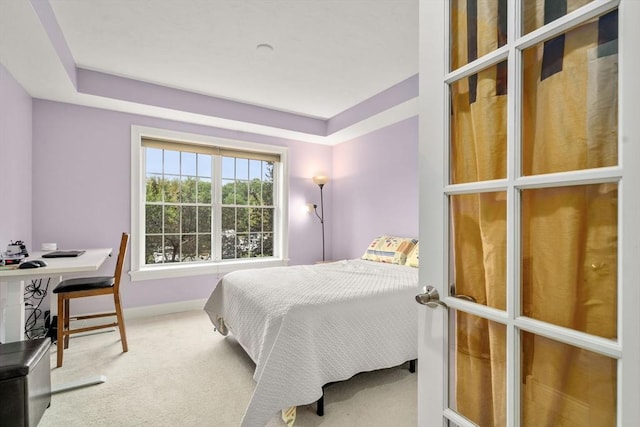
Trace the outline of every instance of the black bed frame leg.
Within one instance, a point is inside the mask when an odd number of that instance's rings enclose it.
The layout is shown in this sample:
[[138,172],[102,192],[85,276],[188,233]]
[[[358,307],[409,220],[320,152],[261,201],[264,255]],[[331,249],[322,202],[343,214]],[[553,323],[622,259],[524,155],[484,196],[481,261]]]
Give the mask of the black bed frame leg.
[[409,361],[409,370],[411,373],[415,373],[416,369],[416,363],[417,359],[414,359]]
[[324,388],[323,390],[323,395],[318,399],[317,404],[317,410],[316,412],[318,416],[323,416],[324,414]]

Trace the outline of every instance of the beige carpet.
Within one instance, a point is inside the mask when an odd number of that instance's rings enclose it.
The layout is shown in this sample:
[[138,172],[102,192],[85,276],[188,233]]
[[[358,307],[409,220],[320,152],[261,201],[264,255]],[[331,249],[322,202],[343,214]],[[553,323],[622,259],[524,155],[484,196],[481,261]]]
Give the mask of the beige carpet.
[[[71,339],[70,348],[65,351],[63,368],[55,368],[56,350],[51,349],[52,385],[56,385],[102,375],[108,379],[105,383],[56,394],[52,398],[51,406],[45,413],[39,426],[189,426],[239,426],[255,384],[252,378],[254,364],[233,338],[223,337],[215,331],[204,311],[193,311],[142,319],[134,319],[127,322],[129,353],[122,353],[118,332],[110,332]],[[357,375],[350,380],[327,387],[325,394],[325,415],[319,418],[315,413],[315,404],[298,407],[296,426],[369,426],[416,426],[416,374],[411,374],[405,366]],[[285,426],[279,417],[274,417],[268,427]]]

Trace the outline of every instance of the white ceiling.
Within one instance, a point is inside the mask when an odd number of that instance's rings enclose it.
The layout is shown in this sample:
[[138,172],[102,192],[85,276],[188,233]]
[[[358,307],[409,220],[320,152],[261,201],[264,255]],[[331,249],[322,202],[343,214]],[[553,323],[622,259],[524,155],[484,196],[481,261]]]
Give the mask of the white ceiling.
[[[418,70],[418,0],[70,0],[48,0],[77,67],[313,117],[327,119],[416,74]],[[92,105],[107,102],[76,93],[35,13],[26,0],[0,0],[0,60],[32,97]],[[274,50],[256,48],[260,44],[270,44]]]

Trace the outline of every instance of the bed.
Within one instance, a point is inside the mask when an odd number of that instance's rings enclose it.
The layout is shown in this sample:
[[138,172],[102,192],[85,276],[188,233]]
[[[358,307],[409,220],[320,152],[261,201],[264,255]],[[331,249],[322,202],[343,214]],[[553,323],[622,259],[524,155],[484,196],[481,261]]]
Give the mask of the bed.
[[254,373],[255,388],[242,420],[242,426],[252,427],[264,425],[283,409],[316,402],[323,397],[323,385],[347,379],[358,373],[397,366],[417,358],[417,305],[414,298],[418,287],[418,269],[404,264],[411,247],[404,249],[402,262],[379,262],[385,258],[369,249],[369,259],[354,259],[322,264],[242,270],[227,274],[219,281],[204,307],[216,329],[224,335],[231,332],[256,365]]

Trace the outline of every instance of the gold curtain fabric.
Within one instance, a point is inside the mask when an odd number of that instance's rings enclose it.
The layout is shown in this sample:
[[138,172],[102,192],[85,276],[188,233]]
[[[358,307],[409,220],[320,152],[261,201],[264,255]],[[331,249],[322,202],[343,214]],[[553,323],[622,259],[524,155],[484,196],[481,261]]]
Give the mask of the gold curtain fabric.
[[[617,183],[601,184],[526,190],[522,192],[521,236],[522,240],[522,315],[613,340],[617,337]],[[524,52],[522,166],[525,176],[617,165],[617,17],[610,14]],[[616,360],[523,332],[521,367],[522,424],[526,426],[615,426]],[[506,85],[500,64],[451,85],[451,181],[455,183],[473,182],[506,177],[507,146]],[[454,247],[455,293],[473,296],[478,303],[506,310],[506,193],[496,192],[451,197],[452,243]],[[481,426],[506,426],[506,327],[464,313],[456,313],[455,388],[454,404],[459,412]],[[500,0],[452,1],[452,27],[451,64],[454,69],[498,47],[501,42],[498,20]],[[525,28],[539,28],[558,5],[539,0],[525,2]],[[567,1],[563,14],[582,6],[587,0]],[[611,33],[615,23],[615,38]]]

